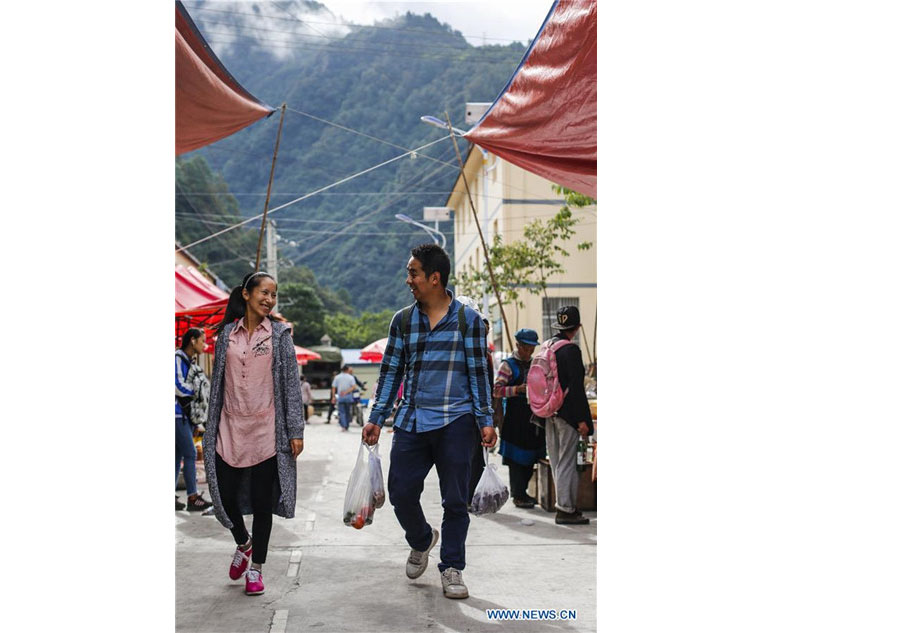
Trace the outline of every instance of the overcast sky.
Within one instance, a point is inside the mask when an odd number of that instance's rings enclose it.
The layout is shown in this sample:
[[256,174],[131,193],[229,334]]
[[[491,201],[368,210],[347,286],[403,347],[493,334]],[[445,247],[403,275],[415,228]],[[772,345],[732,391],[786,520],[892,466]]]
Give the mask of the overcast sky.
[[[409,11],[420,14],[430,13],[440,21],[448,23],[455,29],[463,33],[472,45],[487,43],[505,44],[509,40],[527,41],[536,35],[552,4],[552,0],[507,0],[455,1],[441,0],[406,2],[367,2],[356,0],[321,0],[332,12],[354,23],[371,24],[375,21]],[[488,38],[483,43],[482,37]]]

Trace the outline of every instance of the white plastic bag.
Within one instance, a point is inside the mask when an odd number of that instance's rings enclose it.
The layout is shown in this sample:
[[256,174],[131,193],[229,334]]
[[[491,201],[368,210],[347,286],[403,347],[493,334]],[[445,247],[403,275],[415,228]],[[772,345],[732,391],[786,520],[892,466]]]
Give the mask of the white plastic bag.
[[374,508],[378,509],[384,505],[385,499],[385,489],[380,457],[378,451],[378,443],[371,445],[366,445],[369,451],[368,461],[370,480],[373,493],[373,498]]
[[489,463],[488,449],[483,447],[485,467],[474,493],[471,512],[476,515],[482,515],[497,512],[509,498],[509,491],[507,487],[498,475],[496,464]]
[[356,463],[350,477],[345,495],[343,511],[343,524],[359,529],[367,525],[371,524],[374,513],[373,492],[369,468],[366,457],[365,443],[361,442]]

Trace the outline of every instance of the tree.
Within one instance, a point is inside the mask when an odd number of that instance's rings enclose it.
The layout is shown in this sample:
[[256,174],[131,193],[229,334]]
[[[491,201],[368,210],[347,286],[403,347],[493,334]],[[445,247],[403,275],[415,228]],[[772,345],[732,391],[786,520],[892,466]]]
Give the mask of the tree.
[[325,319],[325,327],[332,339],[334,345],[344,348],[361,348],[387,335],[391,319],[395,311],[390,310],[384,310],[380,312],[364,312],[357,317],[347,314],[326,314]]
[[307,285],[299,283],[281,283],[278,289],[278,308],[282,315],[293,323],[293,340],[296,345],[306,346],[319,344],[322,336],[325,332],[325,310],[322,302],[314,289]]
[[[533,294],[546,294],[547,278],[565,271],[561,259],[570,255],[561,245],[575,235],[575,226],[581,219],[573,215],[570,207],[578,208],[596,204],[594,199],[553,184],[554,192],[565,195],[565,204],[556,215],[546,220],[534,220],[526,225],[523,239],[504,243],[501,235],[497,234],[489,251],[490,260],[501,301],[524,307],[520,294],[523,289]],[[453,279],[460,294],[480,296],[491,290],[489,273],[485,269],[465,272]],[[576,245],[577,250],[588,250],[593,242],[581,242]]]

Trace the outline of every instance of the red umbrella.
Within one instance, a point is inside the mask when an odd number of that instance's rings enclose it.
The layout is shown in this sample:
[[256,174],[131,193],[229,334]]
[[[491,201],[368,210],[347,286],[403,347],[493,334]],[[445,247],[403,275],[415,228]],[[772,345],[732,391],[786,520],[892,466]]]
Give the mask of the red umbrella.
[[295,345],[294,345],[296,353],[297,360],[302,364],[306,364],[309,360],[321,360],[321,355],[311,350]]
[[362,349],[359,356],[360,360],[375,362],[379,362],[382,360],[388,340],[388,338],[382,338],[370,344]]

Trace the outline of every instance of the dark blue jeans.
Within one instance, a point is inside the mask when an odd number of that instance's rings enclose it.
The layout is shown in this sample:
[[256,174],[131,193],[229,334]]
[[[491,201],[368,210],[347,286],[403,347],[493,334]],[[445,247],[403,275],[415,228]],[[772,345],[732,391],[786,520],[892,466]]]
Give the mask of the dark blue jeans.
[[467,414],[440,429],[423,433],[407,432],[395,427],[390,459],[388,486],[390,501],[410,547],[419,551],[427,549],[431,541],[431,527],[426,520],[420,502],[424,481],[433,466],[437,468],[442,499],[443,514],[439,571],[451,567],[461,570],[465,569],[465,544],[469,523],[467,501],[472,455],[479,432],[473,414]]
[[186,486],[186,491],[189,496],[198,493],[196,478],[196,450],[193,440],[193,426],[184,418],[175,417],[175,475],[176,487],[183,460],[184,477]]
[[352,414],[353,402],[342,402],[338,401],[339,423],[343,428],[348,428],[351,422]]

